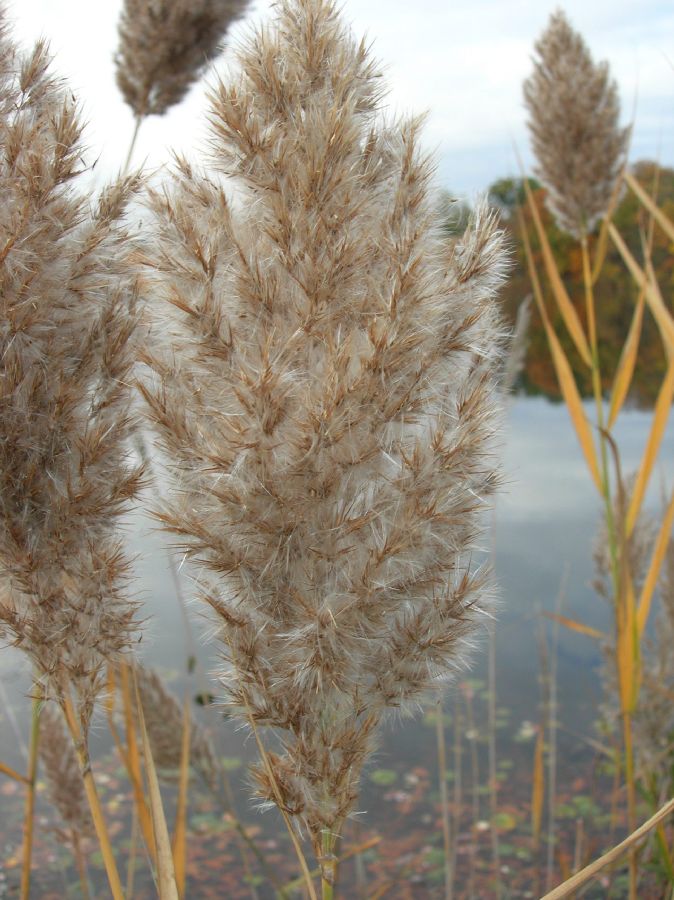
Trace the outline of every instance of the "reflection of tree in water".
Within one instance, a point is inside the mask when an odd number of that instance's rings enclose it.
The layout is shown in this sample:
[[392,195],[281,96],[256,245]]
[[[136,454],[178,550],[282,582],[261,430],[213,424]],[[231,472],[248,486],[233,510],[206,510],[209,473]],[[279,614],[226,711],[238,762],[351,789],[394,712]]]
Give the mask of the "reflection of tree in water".
[[[607,258],[595,290],[597,323],[603,380],[606,387],[611,384],[623,344],[629,328],[638,292],[617,251],[609,244]],[[515,209],[520,204],[527,222],[539,272],[544,272],[544,265],[529,213],[524,207],[522,181],[518,178],[503,178],[489,188],[492,203],[501,208],[503,225],[512,235],[513,267],[510,278],[501,293],[506,320],[514,322],[519,303],[531,292]],[[639,349],[639,358],[630,395],[633,405],[643,407],[652,406],[666,369],[664,350],[653,318],[646,311]],[[531,181],[553,251],[566,287],[582,321],[585,317],[581,252],[578,244],[557,230],[543,202],[544,191],[536,182]],[[545,335],[538,313],[534,309],[530,328],[526,366],[520,384],[527,394],[541,394],[557,400],[560,395]],[[642,236],[647,230],[648,220],[633,194],[627,192],[612,219],[638,261],[643,262]],[[653,162],[638,162],[633,167],[634,174],[649,192],[653,190],[654,178],[658,178],[657,201],[667,215],[674,218],[674,169],[658,169]],[[674,255],[666,237],[656,226],[653,244],[653,263],[666,304],[674,286]],[[577,355],[548,290],[546,297],[550,314],[583,395],[588,397],[592,395],[590,373]],[[591,245],[592,253],[597,240],[594,236]]]

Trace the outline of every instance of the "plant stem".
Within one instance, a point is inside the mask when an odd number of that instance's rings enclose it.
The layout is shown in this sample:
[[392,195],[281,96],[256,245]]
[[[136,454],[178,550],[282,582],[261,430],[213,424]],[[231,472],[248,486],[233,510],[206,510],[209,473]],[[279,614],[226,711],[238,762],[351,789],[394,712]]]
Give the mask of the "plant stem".
[[135,118],[134,130],[122,172],[126,174],[130,166],[133,154],[141,125],[144,119],[144,116],[137,115]]
[[23,856],[20,895],[22,900],[28,900],[30,889],[31,868],[34,826],[35,802],[38,759],[39,731],[39,717],[42,704],[41,692],[36,682],[32,704],[31,726],[27,775],[28,782],[26,791],[23,836]]
[[334,896],[334,887],[336,879],[336,857],[334,853],[334,849],[336,840],[336,835],[328,829],[323,829],[321,833],[321,878],[322,900],[333,900]]
[[451,834],[449,812],[446,763],[446,751],[443,716],[442,694],[438,693],[436,704],[436,730],[438,761],[439,787],[441,803],[444,852],[445,890],[445,900],[452,900],[453,896],[451,854]]
[[69,692],[67,688],[63,690],[63,708],[66,720],[79,761],[86,794],[104,863],[113,900],[123,900],[123,892],[121,882],[115,861],[91,768],[91,763],[88,748],[75,712]]

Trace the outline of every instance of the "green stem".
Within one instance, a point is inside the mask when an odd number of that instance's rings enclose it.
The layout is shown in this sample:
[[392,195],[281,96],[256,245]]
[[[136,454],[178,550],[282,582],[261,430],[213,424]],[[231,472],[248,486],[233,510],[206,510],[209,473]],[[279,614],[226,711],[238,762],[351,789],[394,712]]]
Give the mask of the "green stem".
[[334,891],[334,887],[336,879],[336,869],[337,861],[334,851],[336,840],[336,835],[328,829],[323,829],[321,833],[322,838],[321,849],[321,878],[322,900],[333,900],[335,895]]

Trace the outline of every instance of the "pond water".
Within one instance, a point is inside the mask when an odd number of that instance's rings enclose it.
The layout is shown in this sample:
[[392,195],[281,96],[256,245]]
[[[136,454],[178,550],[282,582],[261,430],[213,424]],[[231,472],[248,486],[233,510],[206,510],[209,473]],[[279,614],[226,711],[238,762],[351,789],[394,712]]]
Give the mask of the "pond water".
[[[485,553],[491,540],[499,592],[495,637],[497,725],[496,739],[502,833],[501,876],[510,886],[506,896],[535,896],[537,886],[531,873],[543,858],[526,844],[536,726],[542,717],[541,634],[545,629],[549,652],[554,629],[541,613],[554,610],[599,629],[610,627],[608,605],[592,591],[592,548],[601,515],[600,507],[564,407],[541,398],[517,398],[509,405],[505,446],[506,485],[494,511],[492,533],[485,538]],[[371,889],[389,877],[387,897],[442,897],[438,860],[442,839],[438,807],[436,734],[432,704],[414,718],[388,723],[382,734],[380,750],[364,778],[358,839],[384,839],[343,877],[369,880]],[[491,873],[487,789],[487,631],[469,673],[445,697],[449,789],[454,803],[457,733],[463,770],[465,814],[458,838],[458,884],[470,877],[474,896],[492,896],[478,879]],[[574,791],[588,803],[601,804],[602,781],[592,781],[597,762],[595,721],[602,696],[600,650],[592,638],[557,628],[558,780],[560,799],[573,800]],[[146,519],[136,516],[128,524],[128,540],[136,558],[137,585],[148,621],[139,649],[143,660],[160,669],[176,693],[203,691],[204,678],[187,677],[187,659],[194,651],[168,564],[162,538]],[[9,648],[0,651],[0,760],[23,771],[28,722],[29,668],[17,652]],[[260,815],[248,799],[243,760],[256,758],[254,744],[228,722],[218,723],[214,735],[219,753],[228,760],[241,818],[259,832],[270,855],[282,848],[284,863],[292,871],[293,859],[275,812]],[[5,854],[5,868],[0,868],[0,895],[13,896],[19,876],[16,859],[20,841],[20,787],[0,781],[0,858]],[[615,430],[625,474],[638,467],[650,420],[648,412],[624,411]],[[50,896],[50,889],[76,878],[49,837],[37,846],[49,862],[36,874],[36,896]],[[236,851],[230,849],[231,886],[224,890],[222,876],[195,877],[189,897],[238,896]],[[668,428],[659,458],[669,465],[656,469],[647,504],[657,509],[663,480],[671,484],[674,431]],[[197,609],[190,612],[203,672],[213,667],[215,653]],[[115,766],[102,719],[93,736],[95,756],[110,780]],[[136,896],[152,896],[151,886],[138,875]],[[209,818],[198,808],[191,821],[195,831]],[[195,714],[211,725],[217,716],[195,708]],[[92,879],[106,897],[94,860]],[[45,827],[53,816],[44,802],[41,806]],[[462,877],[463,854],[470,859],[470,874]],[[118,802],[123,804],[124,786],[118,786]],[[530,872],[514,877],[518,866]],[[187,579],[181,589],[189,597]]]

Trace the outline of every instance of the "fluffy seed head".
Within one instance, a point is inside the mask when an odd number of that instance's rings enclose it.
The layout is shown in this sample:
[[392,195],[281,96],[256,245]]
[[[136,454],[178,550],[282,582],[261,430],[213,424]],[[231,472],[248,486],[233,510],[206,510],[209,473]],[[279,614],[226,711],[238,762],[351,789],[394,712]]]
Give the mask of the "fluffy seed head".
[[70,92],[49,75],[46,48],[40,44],[24,59],[7,36],[4,12],[0,9],[0,332],[0,625],[8,638],[30,655],[50,691],[58,693],[65,680],[76,688],[84,721],[88,719],[105,663],[128,647],[136,630],[135,606],[125,593],[126,557],[115,533],[115,522],[139,488],[140,471],[127,464],[126,441],[132,426],[129,381],[135,353],[135,289],[129,259],[131,244],[120,222],[136,183],[132,178],[107,188],[92,211],[86,188],[78,186],[82,172],[79,118]]
[[160,115],[179,102],[202,72],[207,63],[217,55],[221,41],[232,23],[244,14],[250,0],[125,0],[119,26],[119,48],[115,59],[117,83],[126,102],[137,116]]
[[[353,39],[330,0],[281,0],[274,24],[252,36],[239,53],[239,75],[212,92],[212,174],[182,162],[164,194],[153,196],[158,231],[147,261],[154,271],[158,323],[147,362],[156,375],[143,388],[173,482],[172,498],[158,516],[195,562],[201,596],[217,615],[225,662],[221,677],[232,712],[274,730],[279,741],[270,755],[276,786],[258,769],[259,793],[298,818],[320,848],[321,829],[337,830],[356,802],[359,775],[385,711],[405,705],[465,661],[466,641],[474,632],[486,589],[485,573],[470,570],[481,508],[496,486],[494,386],[497,348],[493,295],[506,261],[494,218],[481,206],[462,238],[448,240],[430,185],[433,166],[418,147],[420,120],[385,123],[380,116],[381,77],[364,44]],[[238,200],[230,203],[217,177],[222,172],[234,179]]]
[[524,98],[529,114],[528,123],[537,164],[535,173],[547,191],[546,201],[560,229],[578,238],[593,231],[597,223],[606,213],[618,178],[625,163],[630,130],[619,126],[620,107],[616,82],[611,79],[607,62],[595,64],[581,35],[574,31],[562,10],[552,14],[547,27],[535,45],[534,73],[524,82]]

